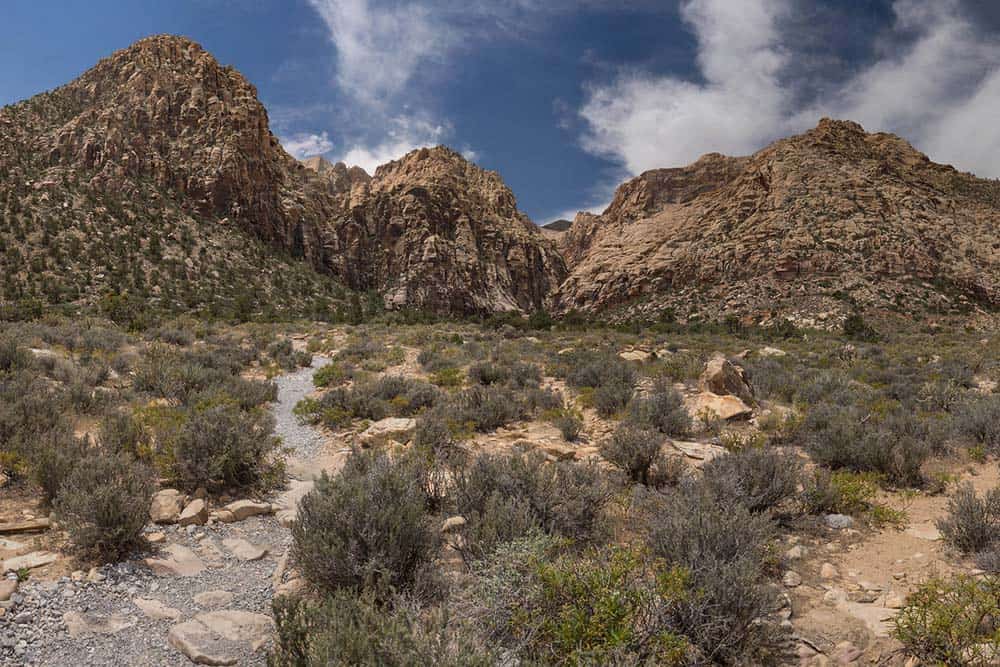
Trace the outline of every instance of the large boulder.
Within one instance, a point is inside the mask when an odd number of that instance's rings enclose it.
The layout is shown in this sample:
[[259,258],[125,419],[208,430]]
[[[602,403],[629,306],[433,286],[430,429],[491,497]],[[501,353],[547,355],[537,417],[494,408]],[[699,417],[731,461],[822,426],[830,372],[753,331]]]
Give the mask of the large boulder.
[[157,492],[153,497],[150,510],[150,518],[154,523],[161,524],[169,524],[176,523],[185,507],[186,496],[176,489],[164,489]]
[[716,354],[707,362],[704,370],[699,380],[699,389],[703,392],[709,392],[722,396],[728,395],[735,396],[745,403],[751,405],[755,403],[754,392],[743,368],[734,364],[720,354]]
[[742,401],[739,397],[732,395],[718,395],[711,392],[703,392],[685,399],[685,407],[693,419],[701,419],[705,416],[714,416],[724,421],[747,419],[753,414],[752,408]]

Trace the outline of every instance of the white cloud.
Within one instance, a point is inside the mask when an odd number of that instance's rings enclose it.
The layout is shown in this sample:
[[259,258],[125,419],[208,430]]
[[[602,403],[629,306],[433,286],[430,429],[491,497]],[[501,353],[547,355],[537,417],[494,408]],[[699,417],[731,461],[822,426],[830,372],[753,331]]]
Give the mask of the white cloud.
[[336,156],[336,161],[342,161],[349,165],[356,165],[365,169],[371,175],[378,166],[399,158],[411,151],[424,146],[435,145],[441,143],[442,138],[450,134],[451,130],[447,125],[438,124],[426,119],[401,116],[390,119],[384,139],[373,144],[356,142]]
[[788,57],[781,48],[777,21],[788,6],[784,0],[690,0],[683,5],[681,14],[694,31],[699,43],[697,60],[705,83],[694,83],[673,77],[658,77],[636,72],[624,72],[611,85],[591,87],[588,99],[580,113],[589,126],[582,143],[588,151],[617,159],[633,174],[652,168],[690,163],[706,152],[716,151],[733,154],[749,153],[770,138],[782,121],[788,97],[777,78]]
[[281,143],[287,152],[298,159],[325,154],[331,151],[334,146],[326,131],[320,134],[310,133],[296,134],[285,138],[281,138]]
[[876,44],[876,61],[805,106],[795,102],[808,87],[808,58],[798,58],[783,45],[791,41],[780,30],[791,0],[686,0],[681,12],[698,40],[697,62],[703,81],[696,82],[638,72],[623,72],[609,84],[592,86],[579,114],[588,125],[581,142],[589,152],[612,158],[633,174],[652,168],[687,164],[711,150],[735,155],[751,153],[775,138],[813,126],[822,115],[857,120],[870,131],[890,131],[901,135],[936,160],[949,162],[983,176],[1000,176],[1000,125],[995,121],[1000,102],[1000,44],[964,17],[959,0],[896,0],[894,28]]

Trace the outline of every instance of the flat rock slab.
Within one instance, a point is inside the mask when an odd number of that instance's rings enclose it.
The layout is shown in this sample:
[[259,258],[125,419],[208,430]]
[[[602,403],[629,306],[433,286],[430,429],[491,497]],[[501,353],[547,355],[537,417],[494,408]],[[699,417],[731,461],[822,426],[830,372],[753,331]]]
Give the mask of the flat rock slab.
[[273,626],[273,620],[265,615],[237,610],[225,610],[200,613],[193,619],[173,626],[168,635],[168,642],[195,663],[207,665],[231,665],[236,664],[241,653],[248,649],[252,652],[257,650],[266,643]]
[[146,616],[155,620],[178,620],[183,615],[180,610],[170,607],[158,600],[141,598],[136,598],[132,601],[142,612]]
[[210,591],[206,591],[196,594],[193,599],[196,605],[203,608],[210,609],[214,609],[226,606],[231,603],[234,598],[234,594],[228,591],[220,590],[214,590]]
[[171,544],[164,548],[167,558],[146,558],[144,562],[155,574],[171,576],[194,576],[204,571],[206,567],[203,561],[190,549],[184,546],[176,544]]
[[726,449],[720,446],[707,443],[703,443],[683,441],[671,441],[671,445],[685,456],[694,460],[706,462],[729,453]]
[[937,527],[932,524],[922,524],[918,525],[912,525],[904,530],[905,534],[921,539],[931,541],[941,540],[942,536]]
[[2,569],[3,572],[16,572],[23,569],[32,569],[44,566],[53,563],[58,559],[58,555],[54,553],[45,551],[37,551],[5,560]]
[[416,420],[411,418],[391,417],[377,421],[371,424],[359,437],[362,442],[371,442],[382,439],[389,439],[404,442],[409,439],[416,426]]
[[231,513],[232,517],[232,521],[242,521],[252,516],[272,514],[273,509],[270,503],[266,503],[247,500],[239,500],[231,503],[225,506],[225,510]]
[[47,518],[40,518],[10,523],[0,523],[0,534],[7,534],[25,532],[43,531],[50,528],[52,522]]
[[22,555],[31,551],[31,547],[25,543],[0,537],[0,555],[6,558]]
[[18,583],[16,579],[0,579],[0,602],[6,602],[17,591]]
[[255,561],[264,557],[269,551],[268,547],[253,544],[246,540],[241,538],[230,538],[223,540],[223,544],[230,553],[242,561]]
[[134,625],[135,621],[119,614],[108,616],[90,613],[81,613],[74,610],[63,614],[63,620],[66,625],[69,636],[75,638],[97,634],[114,634]]

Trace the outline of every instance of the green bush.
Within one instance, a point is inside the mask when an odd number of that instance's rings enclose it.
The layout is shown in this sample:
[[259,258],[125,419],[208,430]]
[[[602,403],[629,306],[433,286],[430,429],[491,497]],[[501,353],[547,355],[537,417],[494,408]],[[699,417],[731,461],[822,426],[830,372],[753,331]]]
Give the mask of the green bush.
[[38,436],[34,441],[33,446],[26,454],[35,480],[42,489],[46,503],[50,504],[56,499],[65,480],[86,456],[90,447],[90,441],[85,438],[77,438],[67,424],[52,429]]
[[365,589],[382,591],[384,586],[400,592],[416,589],[438,549],[439,533],[427,509],[421,477],[408,461],[393,461],[386,454],[371,452],[355,452],[339,475],[332,478],[325,475],[317,481],[314,489],[301,500],[298,519],[292,527],[293,544],[292,552],[304,576],[315,586],[328,592],[346,589],[356,592]]
[[893,636],[902,643],[906,653],[929,665],[961,665],[965,667],[983,667],[996,664],[996,658],[1000,651],[1000,631],[996,622],[1000,615],[1000,579],[994,576],[976,578],[959,574],[950,579],[933,578],[909,595],[905,606],[894,619]]
[[144,543],[142,532],[149,518],[149,507],[155,487],[152,470],[123,453],[105,453],[95,452],[83,458],[66,477],[61,486],[55,505],[60,521],[67,531],[76,551],[85,558],[114,562],[126,556]]
[[317,387],[323,388],[341,385],[349,380],[351,375],[349,371],[345,369],[343,365],[336,363],[329,363],[316,371],[313,375],[313,384]]
[[522,400],[511,390],[488,386],[475,385],[458,393],[450,404],[455,420],[464,424],[468,424],[478,432],[490,432],[522,418],[525,414],[525,407]]
[[665,435],[673,437],[681,437],[686,435],[691,431],[692,421],[690,415],[684,405],[683,398],[678,391],[665,381],[658,379],[648,396],[633,398],[628,405],[628,420],[644,428],[653,429]]
[[427,613],[403,599],[393,600],[392,604],[383,604],[370,593],[359,596],[349,591],[339,591],[318,600],[281,596],[275,599],[273,607],[277,630],[275,646],[268,658],[269,667],[326,667],[330,666],[389,667],[418,667],[426,665],[440,665],[444,667],[489,667],[496,663],[497,658],[474,641],[445,613]]
[[572,665],[686,665],[687,642],[664,623],[668,607],[682,602],[691,594],[686,588],[686,574],[680,570],[661,571],[635,551],[621,548],[608,548],[579,557],[560,554],[563,545],[549,537],[530,536],[500,547],[487,561],[476,565],[476,582],[471,594],[476,606],[475,616],[487,638],[507,648],[521,664]]
[[865,519],[878,526],[887,523],[901,524],[905,518],[905,514],[875,501],[883,478],[876,473],[857,473],[849,471],[834,471],[818,468],[805,480],[802,496],[803,508],[810,514],[825,514],[829,513],[844,514]]
[[99,430],[98,441],[104,450],[110,452],[127,454],[134,458],[148,458],[151,453],[151,445],[146,431],[141,423],[129,412],[115,411],[106,415],[101,422]]
[[937,521],[937,526],[946,542],[963,553],[977,553],[996,545],[1000,538],[1000,486],[989,491],[980,499],[971,484],[966,483],[960,486],[948,501],[947,516]]
[[659,432],[640,428],[624,422],[618,426],[611,436],[602,442],[600,446],[601,456],[619,468],[634,482],[651,486],[651,472],[656,464],[663,458],[662,449],[664,438]]
[[703,466],[703,483],[716,497],[724,502],[742,505],[754,513],[772,510],[785,501],[797,496],[803,467],[797,457],[771,449],[759,448],[749,448],[714,458]]
[[549,421],[558,429],[565,440],[569,442],[573,442],[577,441],[583,429],[584,424],[581,416],[578,411],[566,408],[554,410],[549,417]]
[[279,454],[280,440],[273,435],[274,420],[269,414],[261,412],[247,413],[230,404],[222,403],[194,410],[188,416],[177,435],[173,451],[173,474],[179,486],[192,491],[200,487],[213,491],[236,489],[261,491],[272,488],[283,479],[284,467]]
[[29,352],[22,347],[11,337],[2,336],[0,339],[0,373],[7,373],[25,369],[31,365],[32,358]]

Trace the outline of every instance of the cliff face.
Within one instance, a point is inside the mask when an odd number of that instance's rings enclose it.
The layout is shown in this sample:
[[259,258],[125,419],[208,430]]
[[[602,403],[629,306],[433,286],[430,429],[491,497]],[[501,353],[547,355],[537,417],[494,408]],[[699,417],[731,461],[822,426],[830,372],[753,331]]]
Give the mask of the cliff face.
[[904,304],[933,308],[1000,304],[1000,186],[931,162],[899,137],[867,133],[856,123],[824,120],[814,130],[778,142],[745,159],[708,155],[687,168],[650,171],[620,187],[608,209],[601,216],[579,215],[563,245],[572,272],[551,298],[554,309],[653,314],[666,307],[694,310],[703,307],[740,312],[759,311],[816,298],[831,303],[907,308]]
[[[499,178],[442,149],[407,157],[371,178],[362,170],[315,160],[304,166],[287,154],[269,129],[266,111],[257,98],[256,89],[232,68],[222,66],[198,44],[180,37],[160,36],[145,39],[105,59],[67,86],[0,111],[0,170],[35,175],[43,172],[52,192],[90,192],[121,201],[162,197],[203,224],[232,225],[355,289],[380,289],[391,304],[454,312],[541,308],[543,296],[565,275],[562,261],[516,208],[513,197]],[[31,201],[41,211],[46,203]]]

